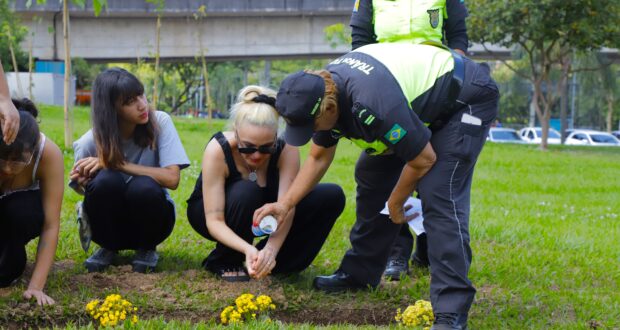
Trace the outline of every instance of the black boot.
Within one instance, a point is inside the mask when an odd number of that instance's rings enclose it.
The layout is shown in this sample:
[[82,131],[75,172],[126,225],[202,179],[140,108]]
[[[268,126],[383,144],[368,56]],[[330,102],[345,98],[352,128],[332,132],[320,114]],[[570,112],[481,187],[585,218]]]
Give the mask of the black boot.
[[333,275],[320,276],[316,276],[313,282],[313,287],[318,290],[330,293],[335,293],[347,291],[354,291],[368,288],[368,286],[361,284],[357,282],[348,274],[338,269]]
[[416,237],[416,249],[412,257],[412,267],[425,269],[429,267],[430,264],[428,259],[427,238],[426,233],[422,233]]

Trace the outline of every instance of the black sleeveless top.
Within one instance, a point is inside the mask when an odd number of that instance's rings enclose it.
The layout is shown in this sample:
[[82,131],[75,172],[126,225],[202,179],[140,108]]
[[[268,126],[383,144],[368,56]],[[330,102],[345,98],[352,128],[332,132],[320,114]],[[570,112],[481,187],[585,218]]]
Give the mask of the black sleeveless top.
[[[273,202],[277,201],[279,182],[279,171],[277,166],[280,155],[284,147],[285,143],[282,139],[277,139],[275,143],[276,151],[272,154],[268,164],[266,186],[261,188],[263,191],[266,202]],[[240,180],[244,180],[241,174],[236,167],[231,147],[223,133],[221,131],[214,134],[209,141],[215,138],[222,148],[225,156],[225,160],[229,171],[229,174],[225,181],[225,190],[231,184]],[[188,203],[194,201],[203,197],[202,192],[202,171],[197,179],[193,192],[187,201]]]

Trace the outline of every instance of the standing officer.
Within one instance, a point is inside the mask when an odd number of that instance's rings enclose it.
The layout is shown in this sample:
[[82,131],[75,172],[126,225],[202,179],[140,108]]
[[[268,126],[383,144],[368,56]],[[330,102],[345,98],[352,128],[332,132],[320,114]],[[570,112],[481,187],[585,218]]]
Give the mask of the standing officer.
[[[315,277],[314,287],[322,291],[337,292],[378,286],[392,246],[402,224],[414,217],[404,215],[403,204],[417,187],[422,200],[426,231],[429,237],[429,257],[431,268],[431,300],[436,317],[434,329],[461,329],[466,327],[468,313],[476,291],[468,278],[471,259],[468,228],[471,182],[475,163],[484,143],[490,124],[497,114],[499,93],[486,64],[478,64],[445,49],[428,45],[414,45],[406,43],[365,45],[333,61],[323,70],[315,72],[297,72],[284,79],[277,97],[276,108],[288,123],[283,137],[290,145],[301,146],[313,138],[310,153],[288,192],[277,203],[267,204],[255,212],[254,221],[272,213],[280,222],[287,214],[319,181],[333,160],[339,138],[346,137],[364,149],[356,164],[355,175],[357,186],[356,222],[350,234],[351,248],[345,255],[338,270],[332,275]],[[391,220],[380,212],[387,200]]]
[[[356,0],[350,22],[352,33],[352,50],[371,43],[400,42],[407,42],[416,44],[428,42],[433,42],[439,44],[443,41],[447,46],[464,56],[468,46],[468,39],[465,21],[468,12],[462,0],[434,0],[430,1],[410,0]],[[406,224],[401,230],[394,244],[384,275],[391,280],[397,280],[408,271],[408,261],[411,256],[413,266],[423,268],[428,267],[427,242],[425,233],[416,236],[416,250],[412,257],[413,236]]]

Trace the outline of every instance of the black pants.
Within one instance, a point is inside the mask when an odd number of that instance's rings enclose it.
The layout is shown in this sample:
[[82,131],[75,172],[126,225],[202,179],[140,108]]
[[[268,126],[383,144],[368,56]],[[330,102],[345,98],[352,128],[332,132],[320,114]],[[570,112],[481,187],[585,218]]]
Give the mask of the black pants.
[[[319,252],[337,218],[343,211],[345,204],[345,197],[341,188],[334,184],[319,184],[296,206],[294,219],[290,230],[276,258],[277,264],[272,273],[287,273],[300,272],[309,266]],[[251,244],[254,238],[251,229],[254,211],[270,201],[264,199],[262,188],[252,182],[245,180],[239,180],[226,187],[225,222],[236,234],[247,242]],[[204,264],[206,268],[231,267],[239,267],[245,260],[245,255],[222,244],[217,241],[216,247],[205,260]],[[207,230],[202,198],[188,201],[187,215],[191,225],[199,234],[210,240],[214,240]],[[256,245],[260,249],[268,242],[266,237]]]
[[[470,192],[474,166],[485,141],[491,123],[497,115],[499,95],[497,87],[489,75],[489,67],[465,59],[465,83],[458,100],[459,107],[447,124],[433,131],[431,142],[438,159],[433,167],[419,182],[418,189],[424,212],[424,225],[428,240],[428,252],[431,269],[431,301],[435,313],[455,312],[468,313],[476,291],[468,278],[471,256],[469,229]],[[387,216],[379,214],[390,194],[400,175],[404,162],[394,156],[369,156],[362,153],[356,166],[355,175],[357,186],[357,219],[350,236],[352,247],[344,256],[340,268],[360,283],[375,286],[379,283],[394,241],[402,226],[391,223]],[[464,112],[482,119],[482,125],[478,126],[460,122]]]
[[153,249],[171,234],[175,221],[175,213],[173,204],[166,197],[163,189],[153,178],[146,176],[134,176],[127,184],[120,172],[112,170],[101,170],[92,181],[87,184],[84,201],[84,208],[89,218],[92,232],[92,240],[102,247],[112,250],[136,249]]
[[[390,258],[397,258],[407,260],[411,257],[414,240],[412,233],[408,225],[403,225],[396,238],[392,249],[390,254]],[[420,261],[424,261],[427,257],[427,245],[426,232],[416,236],[415,240],[416,248],[416,255],[423,259]]]
[[26,263],[26,254],[25,245],[31,240],[40,236],[44,221],[44,215],[40,190],[15,192],[0,200],[0,287],[5,287],[9,285],[23,273]]

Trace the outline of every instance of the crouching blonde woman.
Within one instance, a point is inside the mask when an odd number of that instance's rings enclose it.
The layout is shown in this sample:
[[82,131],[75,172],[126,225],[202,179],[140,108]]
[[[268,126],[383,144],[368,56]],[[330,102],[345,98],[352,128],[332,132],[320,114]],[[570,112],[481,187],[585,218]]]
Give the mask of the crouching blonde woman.
[[275,91],[257,86],[248,86],[240,91],[237,102],[231,109],[230,130],[216,133],[207,144],[203,157],[202,172],[197,181],[194,191],[188,201],[187,216],[193,228],[202,236],[217,243],[215,248],[203,262],[203,267],[227,281],[248,281],[250,277],[258,279],[272,273],[293,273],[300,272],[309,266],[318,253],[345,204],[345,199],[342,189],[334,184],[320,184],[279,223],[275,232],[253,244],[255,236],[252,231],[254,211],[267,203],[273,202],[288,191],[299,169],[299,149],[286,144],[278,135],[279,117],[275,109]]

